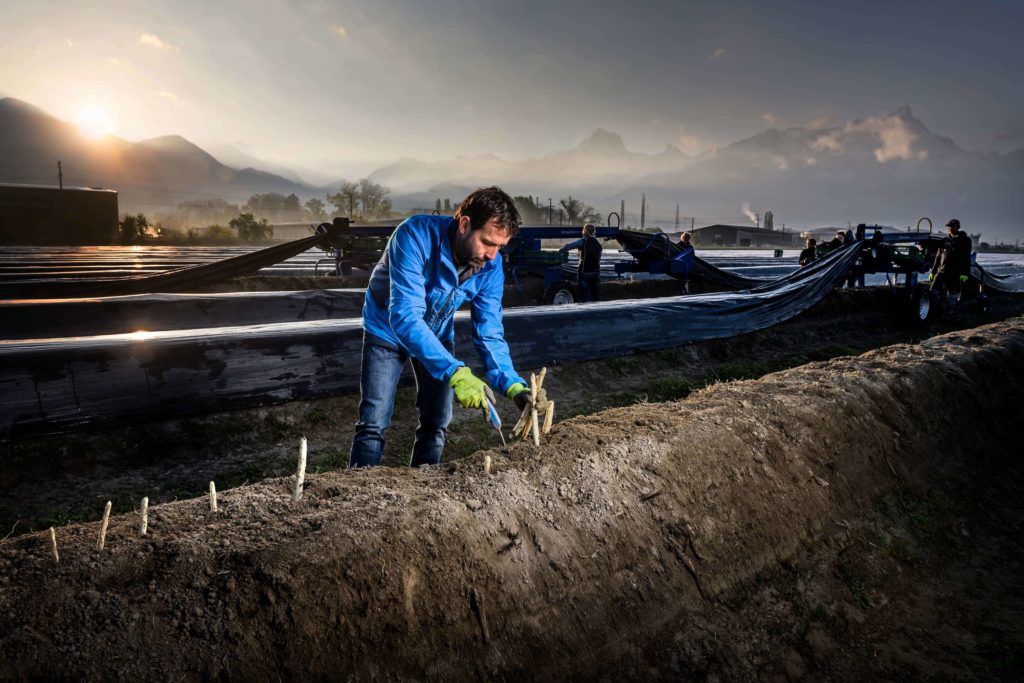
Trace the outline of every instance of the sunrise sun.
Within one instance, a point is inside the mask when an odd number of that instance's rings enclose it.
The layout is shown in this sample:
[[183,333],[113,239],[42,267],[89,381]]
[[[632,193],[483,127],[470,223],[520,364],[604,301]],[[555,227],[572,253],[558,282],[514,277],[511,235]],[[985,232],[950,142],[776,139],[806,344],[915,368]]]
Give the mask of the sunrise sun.
[[113,133],[114,129],[113,119],[105,109],[94,105],[86,107],[79,111],[75,118],[75,122],[82,134],[91,139],[97,139]]

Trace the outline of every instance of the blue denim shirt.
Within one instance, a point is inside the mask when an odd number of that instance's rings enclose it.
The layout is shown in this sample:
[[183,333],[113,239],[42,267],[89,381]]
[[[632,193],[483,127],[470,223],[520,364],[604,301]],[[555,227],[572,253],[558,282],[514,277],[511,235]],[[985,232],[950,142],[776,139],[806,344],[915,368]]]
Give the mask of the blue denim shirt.
[[371,341],[404,351],[421,362],[432,377],[446,382],[463,363],[456,359],[449,350],[454,342],[454,314],[463,303],[471,301],[472,337],[485,369],[487,384],[504,394],[513,383],[526,383],[514,370],[503,334],[501,298],[505,287],[501,253],[460,284],[458,271],[452,251],[452,240],[456,227],[455,219],[446,216],[416,215],[403,220],[391,236],[384,254],[372,272],[363,307],[363,328]]

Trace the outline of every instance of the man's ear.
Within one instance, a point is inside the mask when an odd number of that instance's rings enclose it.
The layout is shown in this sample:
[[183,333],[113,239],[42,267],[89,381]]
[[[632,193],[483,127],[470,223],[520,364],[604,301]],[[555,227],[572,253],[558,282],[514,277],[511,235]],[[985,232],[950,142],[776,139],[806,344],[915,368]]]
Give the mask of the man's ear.
[[471,224],[471,220],[469,216],[461,216],[459,220],[458,228],[458,232],[462,235],[467,234],[470,230]]

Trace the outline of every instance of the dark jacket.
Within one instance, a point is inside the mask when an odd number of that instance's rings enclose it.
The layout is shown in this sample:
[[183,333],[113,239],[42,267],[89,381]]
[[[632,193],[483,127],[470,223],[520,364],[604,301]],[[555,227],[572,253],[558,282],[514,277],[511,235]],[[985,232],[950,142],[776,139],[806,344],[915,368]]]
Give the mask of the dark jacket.
[[800,252],[799,259],[799,265],[802,267],[816,260],[816,247],[807,247]]
[[948,277],[954,278],[964,275],[969,275],[971,262],[970,257],[972,250],[972,244],[970,238],[962,230],[955,235],[947,237],[937,254],[931,272],[944,274]]
[[581,274],[596,274],[600,273],[601,255],[603,248],[599,240],[592,236],[585,236],[562,247],[562,250],[566,251],[574,249],[579,249],[579,255],[578,272]]

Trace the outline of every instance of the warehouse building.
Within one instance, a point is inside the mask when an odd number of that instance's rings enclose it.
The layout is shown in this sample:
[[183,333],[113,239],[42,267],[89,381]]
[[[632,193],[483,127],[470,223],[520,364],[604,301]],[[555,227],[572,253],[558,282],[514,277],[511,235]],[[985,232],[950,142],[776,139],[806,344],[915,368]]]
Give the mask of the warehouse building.
[[118,192],[111,190],[92,188],[76,188],[32,185],[0,184],[0,245],[101,245],[115,243],[118,235]]
[[798,233],[772,230],[750,226],[741,226],[717,224],[698,228],[691,231],[691,240],[695,246],[710,247],[788,247],[802,246],[802,241]]

